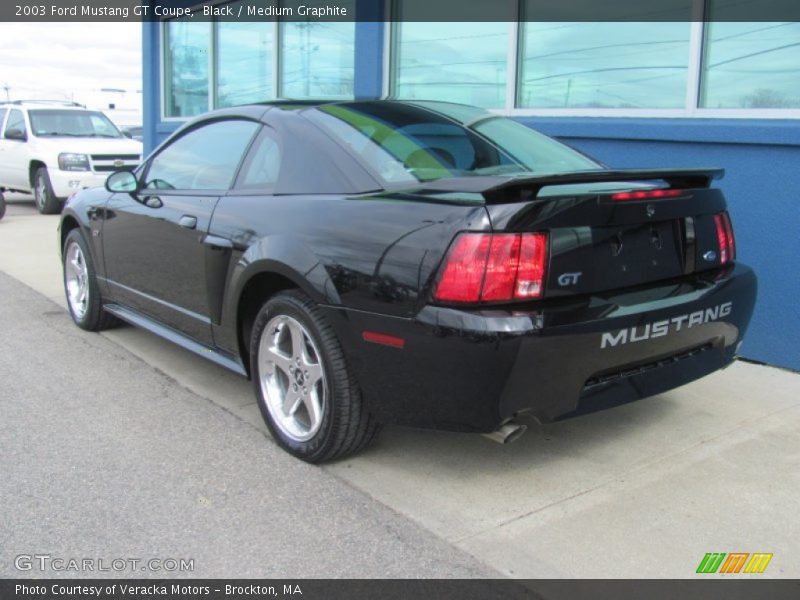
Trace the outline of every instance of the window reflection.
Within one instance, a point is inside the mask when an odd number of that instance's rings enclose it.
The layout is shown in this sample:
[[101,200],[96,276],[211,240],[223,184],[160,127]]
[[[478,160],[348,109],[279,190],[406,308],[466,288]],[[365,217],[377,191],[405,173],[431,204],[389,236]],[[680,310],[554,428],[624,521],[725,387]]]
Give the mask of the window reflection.
[[[434,99],[465,103],[489,108],[504,106],[507,80],[508,23],[452,23],[398,22],[395,26],[395,66],[393,95],[403,99]],[[406,0],[400,5],[399,18],[402,18],[402,7],[407,4]]]
[[180,21],[170,21],[166,23],[165,44],[165,79],[166,117],[186,117],[201,114],[208,110],[209,81],[208,74],[208,53],[210,45],[210,30],[209,23]]
[[267,100],[275,97],[273,86],[274,26],[268,22],[234,22],[217,22],[216,91],[216,106],[225,107]]
[[[281,24],[281,96],[288,98],[349,98],[353,96],[355,37],[355,22],[325,22],[310,19],[302,22],[285,22]],[[355,0],[345,0],[336,4],[346,9],[348,14],[355,14]],[[324,0],[303,2],[307,6],[325,6]]]
[[685,104],[689,56],[690,22],[573,23],[559,22],[537,23],[522,23],[522,46],[518,105],[522,107],[557,108],[682,108]]
[[716,22],[707,23],[700,105],[705,108],[800,108],[800,23],[749,22]]

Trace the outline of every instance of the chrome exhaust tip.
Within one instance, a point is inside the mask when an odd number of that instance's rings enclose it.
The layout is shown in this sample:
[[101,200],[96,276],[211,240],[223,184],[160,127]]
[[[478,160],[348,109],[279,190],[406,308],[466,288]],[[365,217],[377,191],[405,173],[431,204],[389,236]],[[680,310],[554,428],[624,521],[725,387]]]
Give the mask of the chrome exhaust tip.
[[509,422],[504,424],[496,431],[489,433],[481,434],[485,437],[495,442],[502,444],[509,444],[517,440],[527,430],[527,426],[513,422]]

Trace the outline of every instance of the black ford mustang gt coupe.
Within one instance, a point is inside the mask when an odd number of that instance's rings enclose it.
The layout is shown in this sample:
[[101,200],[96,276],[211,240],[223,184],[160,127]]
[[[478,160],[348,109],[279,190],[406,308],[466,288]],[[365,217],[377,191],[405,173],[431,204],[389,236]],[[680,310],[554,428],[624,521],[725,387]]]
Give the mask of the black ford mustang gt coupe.
[[70,198],[61,218],[60,235],[68,309],[78,327],[98,331],[120,319],[149,330],[251,379],[264,419],[278,444],[310,463],[333,459],[362,449],[385,423],[484,433],[506,442],[523,431],[516,418],[526,414],[542,422],[664,392],[729,365],[751,319],[757,283],[752,270],[736,261],[734,236],[722,193],[709,185],[722,173],[715,169],[612,170],[518,123],[472,107],[438,102],[357,101],[337,103],[282,102],[215,111],[189,122],[164,143],[134,172],[112,173],[104,189],[85,190]]

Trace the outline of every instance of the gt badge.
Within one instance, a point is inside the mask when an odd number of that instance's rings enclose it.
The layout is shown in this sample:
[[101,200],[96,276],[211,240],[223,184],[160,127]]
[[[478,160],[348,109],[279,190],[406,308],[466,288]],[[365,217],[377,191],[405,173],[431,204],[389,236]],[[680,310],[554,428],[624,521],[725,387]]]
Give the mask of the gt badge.
[[560,275],[557,279],[558,284],[563,287],[565,286],[577,284],[579,278],[582,274],[582,272],[572,272],[570,273],[564,273]]

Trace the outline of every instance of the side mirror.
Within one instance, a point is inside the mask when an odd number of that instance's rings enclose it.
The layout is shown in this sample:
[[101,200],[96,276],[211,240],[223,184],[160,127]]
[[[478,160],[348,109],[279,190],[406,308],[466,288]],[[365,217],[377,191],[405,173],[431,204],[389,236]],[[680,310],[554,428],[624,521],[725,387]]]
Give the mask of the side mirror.
[[128,130],[122,130],[122,132],[123,136],[129,139],[131,139],[133,138],[132,133]]
[[14,140],[23,141],[27,141],[27,135],[25,131],[15,128],[7,129],[5,133],[5,138]]
[[133,173],[127,170],[113,172],[106,180],[105,186],[108,191],[116,193],[130,193],[132,194],[138,191],[139,187],[139,183]]

